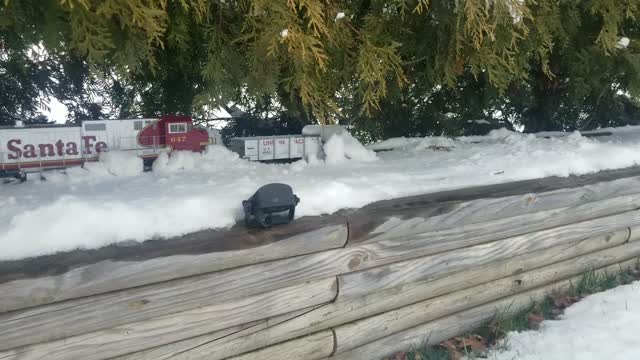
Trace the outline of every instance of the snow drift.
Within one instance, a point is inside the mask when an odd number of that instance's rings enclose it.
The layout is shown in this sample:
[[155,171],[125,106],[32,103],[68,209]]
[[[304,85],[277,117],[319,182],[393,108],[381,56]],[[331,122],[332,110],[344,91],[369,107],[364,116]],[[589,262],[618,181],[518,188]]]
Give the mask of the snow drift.
[[578,134],[548,139],[500,130],[483,137],[399,139],[388,140],[385,146],[396,150],[376,153],[364,147],[349,135],[334,136],[325,144],[326,160],[300,161],[289,164],[264,164],[242,160],[236,154],[221,146],[210,146],[204,153],[178,152],[159,158],[152,172],[142,173],[139,159],[113,153],[85,169],[69,169],[66,174],[46,174],[49,181],[29,180],[23,185],[0,185],[0,259],[14,259],[80,248],[93,248],[129,240],[137,241],[175,236],[203,229],[229,227],[242,218],[241,201],[247,199],[262,185],[273,182],[288,183],[302,200],[295,211],[297,216],[329,214],[348,207],[360,207],[375,201],[452,189],[558,175],[582,174],[636,165],[640,160],[640,128],[617,129],[610,137],[586,138]]
[[329,164],[335,164],[343,162],[347,160],[363,161],[366,162],[377,160],[377,157],[374,151],[367,149],[351,135],[349,133],[343,132],[344,133],[332,135],[323,147],[325,157],[325,161]]

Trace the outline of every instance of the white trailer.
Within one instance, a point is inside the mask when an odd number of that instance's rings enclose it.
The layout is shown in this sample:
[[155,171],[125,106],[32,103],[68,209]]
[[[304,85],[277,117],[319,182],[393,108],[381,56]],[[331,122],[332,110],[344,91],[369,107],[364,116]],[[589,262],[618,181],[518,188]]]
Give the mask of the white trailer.
[[296,160],[295,159],[307,158],[310,154],[317,156],[318,152],[318,140],[306,138],[301,135],[274,135],[275,136],[239,137],[230,139],[230,149],[239,154],[241,158],[254,161]]

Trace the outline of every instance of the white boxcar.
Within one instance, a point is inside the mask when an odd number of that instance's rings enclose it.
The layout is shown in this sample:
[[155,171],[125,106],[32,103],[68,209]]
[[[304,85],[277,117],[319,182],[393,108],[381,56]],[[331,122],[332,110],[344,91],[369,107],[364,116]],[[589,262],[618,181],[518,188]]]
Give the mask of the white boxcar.
[[275,141],[273,137],[258,137],[258,161],[265,161],[274,160],[275,148]]
[[239,154],[241,158],[246,159],[252,161],[258,161],[258,140],[255,138],[232,138],[230,141],[230,149],[235,152]]
[[278,160],[281,159],[288,159],[292,158],[290,150],[290,136],[278,136],[274,138],[275,146],[274,159]]
[[289,146],[290,144],[290,157],[295,159],[296,158],[304,158],[305,142],[304,137],[297,135],[292,137],[291,136]]
[[304,137],[300,135],[281,135],[277,136],[241,137],[230,139],[230,149],[240,155],[240,157],[251,161],[267,161],[305,158],[310,154],[317,157],[320,146],[320,139],[313,137]]

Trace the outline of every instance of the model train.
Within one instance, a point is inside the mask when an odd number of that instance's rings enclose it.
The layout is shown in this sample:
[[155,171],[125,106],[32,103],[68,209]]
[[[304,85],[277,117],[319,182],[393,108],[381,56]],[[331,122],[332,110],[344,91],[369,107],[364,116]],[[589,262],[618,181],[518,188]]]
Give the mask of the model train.
[[[73,166],[80,166],[89,161],[97,161],[101,152],[112,150],[131,152],[142,158],[147,166],[157,158],[160,153],[180,150],[201,152],[210,144],[222,144],[221,136],[217,130],[194,126],[192,119],[186,116],[166,116],[159,118],[149,119],[95,120],[81,122],[76,125],[41,125],[0,127],[0,177],[16,177],[22,181],[26,180],[27,173]],[[307,128],[307,136],[297,135],[238,138],[231,139],[231,150],[238,152],[243,158],[254,161],[264,161],[302,158],[321,151],[320,136],[322,132],[313,126]]]

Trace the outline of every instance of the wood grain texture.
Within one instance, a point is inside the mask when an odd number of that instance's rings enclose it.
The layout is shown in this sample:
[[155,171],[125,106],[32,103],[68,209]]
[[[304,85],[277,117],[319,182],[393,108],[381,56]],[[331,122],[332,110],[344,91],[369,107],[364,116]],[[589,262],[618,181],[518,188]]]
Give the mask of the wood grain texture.
[[[432,218],[425,219],[418,217],[414,217],[404,220],[397,217],[389,218],[371,233],[373,237],[360,245],[375,241],[380,242],[392,240],[397,241],[404,238],[422,242],[430,242],[432,254],[462,247],[506,238],[533,232],[576,223],[623,212],[638,209],[640,204],[640,194],[635,194],[586,203],[575,206],[535,212],[528,214],[506,217],[495,220],[458,226],[453,226],[442,229],[424,232],[426,224],[432,222]],[[353,228],[350,222],[350,239],[353,233]],[[410,234],[404,237],[404,233]]]
[[[472,267],[521,255],[557,245],[566,244],[576,240],[584,239],[593,235],[603,234],[638,223],[640,212],[635,211],[596,219],[527,234],[513,237],[507,239],[474,245],[476,237],[471,231],[467,232],[467,237],[460,240],[467,241],[467,247],[414,259],[396,262],[382,266],[360,271],[340,275],[340,289],[337,301],[359,297],[386,288],[397,286],[403,283],[433,279]],[[428,241],[433,241],[434,237],[430,237]]]
[[[628,239],[628,229],[613,233],[594,237],[584,240],[577,240],[567,244],[550,248],[459,272],[433,281],[411,283],[367,295],[363,297],[340,302],[333,302],[316,308],[283,322],[273,322],[266,327],[247,329],[241,336],[227,337],[220,337],[215,334],[207,334],[194,339],[185,340],[155,349],[154,353],[165,353],[165,349],[173,354],[171,359],[208,360],[218,360],[224,358],[223,354],[229,356],[257,349],[360,319],[441,295],[475,286],[489,281],[517,274],[544,266],[623,244]],[[141,353],[129,358],[151,360],[145,353]]]
[[[492,192],[488,200],[495,200],[492,206],[482,199],[472,203],[468,199],[481,196],[481,191],[468,196],[442,198],[439,204],[421,212],[427,200],[415,205],[405,200],[369,207],[356,213],[375,220],[375,225],[358,221],[354,213],[346,214],[350,237],[349,247],[342,249],[347,233],[344,217],[324,218],[320,227],[316,219],[308,219],[291,228],[274,228],[275,233],[255,234],[236,229],[237,237],[226,232],[215,235],[205,233],[159,246],[157,240],[132,247],[116,247],[112,252],[101,250],[60,254],[51,257],[0,263],[0,288],[6,296],[0,297],[0,311],[10,311],[0,315],[0,348],[5,349],[76,336],[148,321],[195,309],[237,302],[269,292],[331,277],[481,244],[489,246],[497,239],[527,236],[532,245],[520,243],[513,247],[495,248],[504,259],[517,254],[520,247],[535,251],[559,244],[570,244],[581,236],[608,232],[620,227],[640,225],[640,212],[630,210],[640,208],[640,195],[635,193],[640,177],[630,178],[525,196],[519,195],[505,202],[505,191]],[[551,231],[562,236],[561,242],[551,242]],[[348,294],[358,294],[345,286],[345,297],[339,301],[349,301]],[[470,265],[459,262],[458,272]],[[388,286],[397,286],[397,282],[389,279]],[[398,214],[399,223],[388,214]],[[267,254],[262,253],[268,246],[274,246]],[[375,276],[385,279],[378,271]],[[204,332],[216,331],[208,327]]]
[[[391,263],[433,252],[433,239],[395,239],[365,244],[361,246],[332,250],[232,269],[115,292],[72,300],[4,314],[0,314],[0,346],[6,349],[47,341],[51,341],[155,318],[200,307],[221,303],[311,281],[324,279],[337,275]],[[590,234],[605,233],[621,227],[640,223],[640,212],[633,211],[562,227],[542,235],[535,233],[527,236],[529,243],[518,242],[501,249],[499,254],[515,255],[517,249],[525,248],[531,251],[568,242],[579,234]],[[490,243],[481,255],[471,254],[469,259],[458,259],[463,263],[471,264],[479,259],[497,260],[496,255],[485,251],[495,250]],[[471,244],[476,239],[470,234],[467,239]],[[444,270],[447,264],[439,263]],[[357,292],[349,290],[348,294]],[[53,329],[47,332],[42,329]],[[352,288],[345,285],[344,289]]]
[[636,241],[640,241],[640,225],[635,225],[637,226],[631,226],[630,229],[630,236],[629,241],[632,242]]
[[[418,196],[381,202],[348,214],[350,230],[349,246],[368,241],[374,241],[402,236],[418,235],[425,232],[496,220],[562,208],[573,208],[579,205],[633,195],[637,195],[640,178],[635,177],[577,187],[557,189],[550,191],[543,186],[524,184],[514,196],[513,191],[491,192],[491,189],[474,188],[457,190],[443,193]],[[590,215],[588,206],[582,211],[578,211],[580,217],[576,221],[586,220],[591,216],[596,217],[636,208],[637,201],[617,210],[615,204],[608,209],[600,209],[599,213]],[[526,217],[521,217],[520,223],[513,223],[512,228],[516,228],[521,224],[526,224]],[[483,197],[469,199],[468,191]],[[513,188],[516,182],[497,187]],[[569,220],[563,223],[558,222],[556,226],[573,222]],[[546,190],[546,192],[534,192],[537,190]]]
[[[341,247],[346,243],[348,230],[344,217],[330,217],[313,220],[307,219],[289,227],[276,227],[260,233],[255,230],[209,231],[188,235],[180,239],[150,241],[118,251],[89,250],[13,262],[0,262],[0,290],[4,295],[0,299],[0,313],[85,296],[99,294],[179,278],[304,254]],[[105,258],[107,253],[113,253],[113,259]],[[96,253],[94,258],[89,253]],[[100,261],[85,264],[94,260]],[[147,247],[150,252],[145,254]]]
[[229,358],[231,360],[261,360],[270,359],[307,360],[324,359],[332,354],[334,346],[334,337],[332,331],[326,330],[293,340],[241,355]]
[[403,330],[408,329],[444,316],[475,307],[491,301],[539,287],[592,270],[619,263],[640,256],[640,242],[635,242],[596,252],[572,259],[487,283],[477,286],[399,308],[374,316],[362,319],[333,328],[336,338],[336,353],[341,353]]
[[[2,324],[2,333],[0,345],[4,350],[30,344],[36,344],[11,351],[22,359],[64,359],[68,358],[103,359],[138,351],[219,330],[325,303],[334,299],[337,293],[337,286],[335,277],[322,280],[277,290],[227,302],[222,302],[168,315],[159,314],[151,320],[128,324],[100,331],[88,332],[82,323],[76,323],[71,319],[55,318],[29,333],[23,333],[20,327],[10,321]],[[62,334],[58,329],[80,329],[76,336],[65,337],[57,341],[38,344],[40,342],[59,339]],[[142,301],[129,303],[129,307],[146,307],[147,303]],[[111,314],[103,314],[108,318]]]
[[[293,319],[317,308],[318,306],[307,308],[281,315],[260,320],[207,334],[203,336],[199,336],[168,344],[121,356],[114,357],[113,360],[160,360],[184,358],[187,359],[195,359],[188,355],[190,353],[196,353],[210,342],[225,339],[236,339],[244,336]],[[226,358],[226,357],[256,349],[255,348],[232,354],[222,353],[206,353],[204,358],[209,360]],[[262,346],[264,347],[275,344],[275,341]]]
[[[525,308],[534,301],[539,300],[551,292],[560,291],[565,291],[580,280],[581,276],[576,277],[495,301],[423,324],[394,334],[342,353],[338,354],[331,358],[337,360],[367,360],[380,358],[391,355],[397,352],[427,345],[434,345],[452,337],[477,328],[487,323],[498,313],[507,316]],[[626,268],[636,267],[637,259],[633,259],[617,264],[611,265],[597,272],[616,272]]]
[[554,176],[542,178],[487,185],[458,189],[453,189],[425,194],[381,201],[366,205],[362,209],[368,211],[393,208],[401,208],[406,204],[420,204],[451,201],[470,201],[489,198],[500,198],[531,193],[541,193],[559,190],[568,190],[582,188],[601,183],[608,183],[640,176],[640,165],[626,168],[613,170],[606,170],[595,173],[562,177]]

